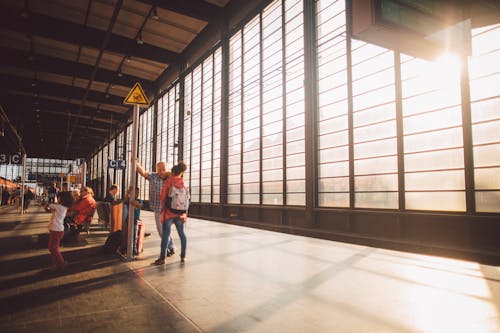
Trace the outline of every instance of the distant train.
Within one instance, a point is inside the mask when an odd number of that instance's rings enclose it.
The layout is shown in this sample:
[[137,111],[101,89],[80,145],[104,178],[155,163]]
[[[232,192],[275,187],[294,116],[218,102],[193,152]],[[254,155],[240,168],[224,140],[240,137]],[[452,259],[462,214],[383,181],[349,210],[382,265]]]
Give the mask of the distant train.
[[4,188],[4,187],[10,190],[17,188],[18,186],[17,184],[11,181],[7,180],[2,177],[0,177],[0,188]]

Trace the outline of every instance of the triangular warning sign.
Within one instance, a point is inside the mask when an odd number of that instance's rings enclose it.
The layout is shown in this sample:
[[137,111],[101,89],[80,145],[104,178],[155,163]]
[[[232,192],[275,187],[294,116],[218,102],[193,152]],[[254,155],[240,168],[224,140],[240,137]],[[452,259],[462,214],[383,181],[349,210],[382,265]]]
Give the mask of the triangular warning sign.
[[149,105],[149,102],[147,97],[138,81],[136,82],[124,100],[123,104],[140,105]]

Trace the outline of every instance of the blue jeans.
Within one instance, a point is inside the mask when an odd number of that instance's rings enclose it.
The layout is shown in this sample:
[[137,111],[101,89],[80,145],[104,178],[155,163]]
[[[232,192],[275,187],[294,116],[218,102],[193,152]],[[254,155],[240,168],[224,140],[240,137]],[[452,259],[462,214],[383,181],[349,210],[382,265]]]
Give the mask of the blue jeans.
[[180,218],[176,217],[163,221],[162,239],[161,246],[160,258],[165,258],[166,251],[167,249],[168,241],[170,237],[172,223],[175,223],[176,228],[181,241],[181,255],[180,253],[181,259],[185,257],[187,242],[186,236],[184,232],[184,224]]
[[[161,223],[161,212],[156,212],[155,210],[154,215],[158,233],[160,237],[161,238],[162,238],[163,228],[163,223]],[[171,237],[170,236],[168,243],[168,249],[175,249],[175,246]]]

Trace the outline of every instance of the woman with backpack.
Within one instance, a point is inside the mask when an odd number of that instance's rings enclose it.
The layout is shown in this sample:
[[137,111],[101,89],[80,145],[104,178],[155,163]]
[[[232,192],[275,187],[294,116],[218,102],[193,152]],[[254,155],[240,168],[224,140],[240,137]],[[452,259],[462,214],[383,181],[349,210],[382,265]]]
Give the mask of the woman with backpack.
[[163,226],[160,256],[154,263],[156,265],[161,265],[165,264],[165,257],[172,224],[175,224],[178,233],[181,241],[181,263],[185,262],[186,247],[187,243],[186,236],[184,232],[184,225],[187,219],[187,212],[189,204],[189,194],[182,178],[183,174],[186,169],[186,165],[182,162],[180,162],[171,169],[172,176],[165,180],[164,183],[161,194],[161,200],[162,206],[161,219]]

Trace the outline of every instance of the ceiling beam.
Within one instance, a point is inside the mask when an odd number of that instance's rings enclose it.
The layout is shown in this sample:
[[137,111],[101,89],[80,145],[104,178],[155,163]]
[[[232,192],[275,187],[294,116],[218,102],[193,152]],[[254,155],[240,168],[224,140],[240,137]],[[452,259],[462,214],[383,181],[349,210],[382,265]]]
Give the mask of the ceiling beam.
[[[7,89],[7,90],[0,91],[0,100],[7,105],[11,104],[15,106],[18,102],[29,103],[33,105],[42,103],[42,104],[47,106],[58,105],[59,103],[63,104],[67,109],[74,110],[79,108],[81,101],[75,99],[61,98],[61,96],[57,96],[40,94],[37,97],[33,96],[33,92],[28,92],[12,91]],[[97,103],[99,107],[87,106],[83,106],[83,111],[86,111],[91,114],[104,114],[116,116],[126,115],[128,116],[131,107],[127,105],[119,105],[117,111],[116,109],[117,105],[100,103]]]
[[[43,117],[45,115],[55,115],[62,119],[63,121],[67,121],[67,117],[89,120],[93,122],[108,124],[114,125],[118,125],[121,123],[120,119],[114,118],[109,118],[99,117],[92,115],[88,115],[80,114],[80,115],[69,112],[65,109],[57,109],[53,107],[48,108],[40,108],[38,113]],[[32,107],[30,110],[33,111]]]
[[[1,74],[0,77],[0,86],[2,90],[16,90],[39,95],[43,94],[59,96],[65,98],[69,98],[82,99],[86,91],[85,88],[76,87],[63,84],[40,80],[36,81],[36,86],[33,86],[34,81],[31,79],[9,75]],[[90,102],[118,105],[122,105],[124,97],[120,96],[117,96],[96,91],[89,91],[87,100]]]
[[140,2],[145,3],[151,5],[155,5],[160,8],[178,13],[187,16],[211,23],[218,23],[224,20],[224,10],[221,8],[208,2],[201,0],[175,0],[166,1],[152,0],[137,0]]
[[[67,21],[36,13],[30,12],[26,20],[21,15],[22,10],[4,6],[0,6],[0,28],[27,34],[39,36],[67,43],[84,46],[100,50],[102,41],[106,37],[106,32],[95,28],[88,27]],[[181,62],[181,55],[175,52],[145,43],[140,45],[133,39],[118,35],[112,34],[107,45],[106,50],[116,53],[150,60],[162,63],[172,64]]]
[[[5,66],[17,67],[36,71],[52,73],[67,76],[74,76],[81,79],[89,80],[94,66],[53,57],[38,54],[34,55],[23,51],[7,48],[0,48],[0,52],[2,59],[0,65]],[[140,82],[145,91],[153,94],[153,83],[146,79],[122,73],[120,76],[114,71],[108,70],[103,68],[99,68],[96,74],[95,81],[105,82],[120,85],[126,87],[132,87],[136,82]]]

